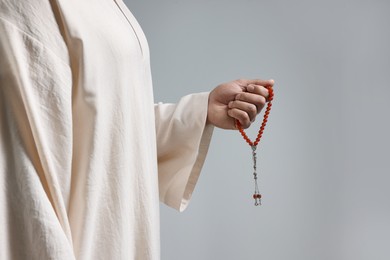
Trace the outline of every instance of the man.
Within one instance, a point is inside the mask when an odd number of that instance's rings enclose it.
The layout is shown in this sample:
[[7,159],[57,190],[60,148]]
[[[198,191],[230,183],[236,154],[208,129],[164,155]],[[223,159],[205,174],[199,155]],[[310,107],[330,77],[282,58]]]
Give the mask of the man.
[[239,80],[222,84],[209,93],[194,94],[184,97],[176,104],[154,104],[147,42],[141,28],[121,0],[38,0],[26,1],[0,0],[0,171],[0,259],[159,259],[159,200],[181,211],[187,206],[201,169],[207,150],[213,126],[229,129],[235,129],[235,119],[247,128],[266,103],[268,92],[265,87],[274,85],[272,80]]

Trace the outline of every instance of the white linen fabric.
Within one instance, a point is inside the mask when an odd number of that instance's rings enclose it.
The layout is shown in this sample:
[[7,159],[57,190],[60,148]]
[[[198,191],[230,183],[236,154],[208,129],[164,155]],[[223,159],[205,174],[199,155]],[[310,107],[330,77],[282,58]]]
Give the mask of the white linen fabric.
[[188,204],[206,155],[213,127],[206,124],[208,93],[195,94],[184,97],[176,104],[154,104],[147,42],[141,28],[121,0],[32,0],[26,1],[0,0],[0,259],[159,259],[159,200],[181,211],[185,209]]

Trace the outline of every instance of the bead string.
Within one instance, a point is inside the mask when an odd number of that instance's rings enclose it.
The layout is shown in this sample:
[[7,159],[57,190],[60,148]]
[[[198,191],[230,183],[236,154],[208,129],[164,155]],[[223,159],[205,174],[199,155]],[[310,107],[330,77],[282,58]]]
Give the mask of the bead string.
[[263,134],[270,112],[272,106],[272,102],[274,95],[273,88],[271,87],[267,87],[267,88],[269,92],[268,102],[264,115],[263,120],[256,139],[254,142],[249,139],[242,127],[242,126],[238,120],[236,120],[236,125],[239,131],[244,139],[250,146],[252,150],[253,168],[253,173],[255,185],[255,189],[254,191],[253,198],[255,201],[255,206],[261,205],[261,197],[262,197],[259,191],[258,184],[257,179],[258,181],[257,172],[257,167],[256,163],[257,159],[256,152],[257,145],[258,145]]

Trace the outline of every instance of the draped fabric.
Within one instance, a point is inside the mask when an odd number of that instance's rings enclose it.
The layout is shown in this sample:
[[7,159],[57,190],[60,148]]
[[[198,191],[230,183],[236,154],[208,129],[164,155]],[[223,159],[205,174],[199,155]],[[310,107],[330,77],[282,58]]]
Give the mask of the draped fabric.
[[177,104],[154,104],[148,46],[144,34],[133,16],[121,0],[32,0],[28,1],[0,0],[0,259],[159,259],[159,200],[181,211],[187,206],[205,159],[213,128],[206,124],[208,93],[193,94],[182,98]]

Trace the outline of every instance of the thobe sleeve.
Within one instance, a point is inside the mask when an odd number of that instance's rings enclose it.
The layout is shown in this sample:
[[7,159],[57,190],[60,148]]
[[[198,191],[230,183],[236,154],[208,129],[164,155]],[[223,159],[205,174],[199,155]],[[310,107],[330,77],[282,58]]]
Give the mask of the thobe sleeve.
[[208,98],[209,92],[189,95],[184,97],[176,104],[160,104],[155,105],[157,144],[159,180],[159,188],[160,200],[167,205],[176,209],[182,211],[187,207],[197,181],[207,153],[213,129],[213,126],[206,123],[207,119]]

